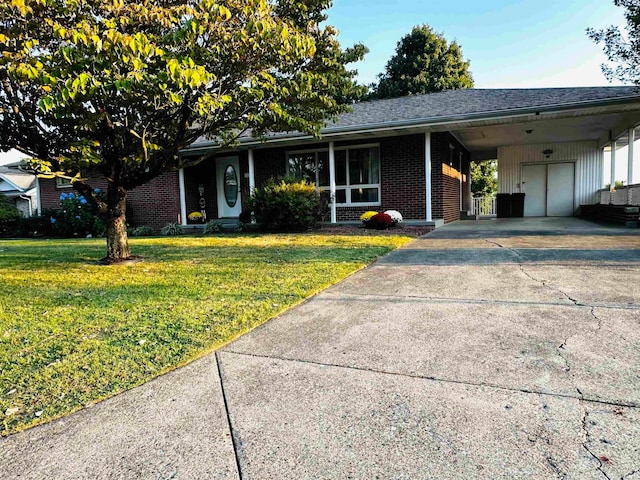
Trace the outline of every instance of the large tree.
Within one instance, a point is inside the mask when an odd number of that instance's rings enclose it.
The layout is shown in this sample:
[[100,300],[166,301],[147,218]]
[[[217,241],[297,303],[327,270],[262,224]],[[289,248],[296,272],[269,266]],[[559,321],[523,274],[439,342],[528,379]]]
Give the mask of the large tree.
[[630,83],[640,86],[640,2],[636,0],[613,0],[614,5],[625,8],[624,16],[627,22],[624,33],[615,25],[602,30],[588,29],[587,34],[596,43],[604,43],[604,51],[612,65],[602,64],[602,70],[606,77],[610,81],[617,79],[625,83]]
[[386,64],[385,72],[379,75],[379,82],[371,86],[371,98],[392,98],[415,94],[433,93],[439,91],[473,87],[473,79],[469,69],[470,62],[464,60],[460,46],[454,41],[449,43],[443,35],[435,32],[429,25],[415,26],[411,32],[398,42],[395,55]]
[[[0,151],[14,148],[34,158],[33,166],[43,175],[72,178],[74,188],[97,205],[107,223],[107,262],[130,258],[125,216],[127,192],[168,170],[180,168],[200,159],[182,159],[177,153],[202,135],[217,140],[222,148],[233,143],[241,133],[251,128],[254,136],[271,131],[296,130],[317,135],[325,120],[346,110],[338,99],[353,96],[355,72],[347,69],[346,64],[361,59],[366,49],[360,44],[342,51],[334,28],[323,24],[329,0],[7,0],[0,7]],[[109,183],[105,199],[95,194],[84,178],[87,174],[103,176]]]
[[479,162],[472,162],[470,167],[471,179],[471,189],[473,194],[479,196],[491,196],[497,192],[497,163],[494,159],[489,161]]

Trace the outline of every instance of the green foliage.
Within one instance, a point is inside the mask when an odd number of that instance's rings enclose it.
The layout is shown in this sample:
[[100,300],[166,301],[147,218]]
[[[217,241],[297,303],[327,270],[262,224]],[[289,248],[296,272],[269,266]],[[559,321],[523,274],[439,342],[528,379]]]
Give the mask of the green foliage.
[[493,159],[492,161],[476,162],[471,162],[471,188],[473,195],[481,196],[490,196],[497,193],[497,162]]
[[84,196],[71,192],[67,193],[62,193],[60,197],[60,208],[48,213],[52,227],[52,231],[54,235],[62,237],[68,237],[92,235],[93,236],[100,236],[104,235],[105,229],[104,223],[99,216],[94,204],[88,202]]
[[132,239],[131,243],[146,260],[136,265],[113,265],[107,268],[88,261],[99,255],[103,247],[97,239],[2,241],[0,246],[0,331],[5,333],[0,350],[0,413],[17,408],[16,414],[2,417],[0,433],[4,435],[51,419],[140,384],[217,348],[357,270],[410,239],[406,237],[331,235],[238,235],[218,237],[188,237]]
[[636,0],[613,0],[614,5],[625,9],[624,16],[627,23],[624,34],[616,25],[598,31],[592,28],[587,29],[587,34],[595,43],[604,43],[604,52],[613,65],[602,64],[602,70],[608,80],[612,81],[616,79],[626,83],[630,83],[640,86],[640,3]]
[[205,234],[212,234],[221,233],[222,231],[222,227],[220,221],[216,220],[211,220],[205,224],[204,233]]
[[[225,147],[234,143],[238,135],[250,128],[256,137],[268,132],[297,130],[317,136],[326,119],[348,110],[347,101],[359,88],[354,84],[355,72],[347,69],[347,64],[362,59],[366,49],[362,44],[342,50],[337,40],[337,31],[325,22],[330,0],[236,0],[219,3],[213,0],[150,0],[143,2],[116,0],[10,0],[0,5],[0,151],[14,148],[34,158],[32,167],[45,175],[72,179],[76,189],[97,205],[111,226],[124,223],[126,191],[143,184],[166,171],[199,162],[201,157],[179,157],[178,152],[203,135]],[[103,200],[94,198],[80,171],[107,179],[109,195]],[[108,237],[108,246],[127,243]]]
[[406,35],[398,42],[395,55],[388,61],[384,73],[380,74],[378,84],[371,85],[372,92],[369,97],[374,99],[393,98],[414,94],[423,94],[448,90],[473,87],[473,79],[469,69],[470,62],[463,60],[461,48],[456,41],[449,43],[442,34],[436,33],[429,25],[421,25],[413,28],[410,34]]
[[184,230],[182,226],[176,223],[167,223],[161,230],[161,234],[165,236],[177,236],[182,235],[184,234]]
[[285,178],[278,181],[273,179],[269,180],[263,187],[256,188],[249,202],[258,223],[263,230],[282,232],[296,232],[308,230],[315,227],[322,217],[322,204],[320,196],[314,184],[303,180]]
[[138,226],[133,228],[128,231],[128,234],[133,237],[141,237],[152,236],[155,234],[155,230],[152,227],[148,226]]
[[9,198],[2,194],[0,194],[0,222],[6,222],[15,221],[21,218],[21,215],[15,204]]

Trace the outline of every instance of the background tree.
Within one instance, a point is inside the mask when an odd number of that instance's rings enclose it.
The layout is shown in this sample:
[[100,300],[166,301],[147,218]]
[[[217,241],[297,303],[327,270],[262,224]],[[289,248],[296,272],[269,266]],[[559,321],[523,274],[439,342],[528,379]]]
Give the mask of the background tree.
[[[14,148],[34,158],[32,167],[42,174],[73,179],[73,187],[98,207],[106,222],[107,262],[130,258],[125,216],[127,192],[168,170],[180,168],[201,160],[180,158],[178,152],[202,135],[219,142],[222,147],[231,145],[241,133],[251,128],[255,136],[270,131],[295,130],[317,135],[326,118],[347,110],[338,100],[350,97],[357,88],[353,80],[356,73],[345,66],[362,58],[366,49],[360,44],[342,51],[334,27],[323,25],[330,0],[145,0],[8,0],[0,4],[0,128],[0,151]],[[105,200],[96,195],[80,173],[103,176],[109,183]]]
[[370,98],[394,98],[414,94],[421,94],[456,89],[473,87],[473,79],[469,69],[470,62],[463,60],[461,48],[455,41],[449,43],[442,34],[435,33],[429,25],[415,26],[409,34],[405,36],[398,42],[395,55],[390,59],[385,68],[385,72],[378,76],[379,83],[371,85],[372,92]]
[[622,33],[617,26],[611,26],[603,30],[587,29],[587,35],[597,43],[603,43],[605,53],[614,66],[603,64],[601,69],[609,81],[617,79],[625,83],[630,83],[640,86],[640,3],[636,0],[614,0],[614,5],[625,8],[624,16],[627,22],[626,33]]
[[474,196],[491,196],[497,192],[497,163],[495,160],[479,162],[471,162],[471,189]]

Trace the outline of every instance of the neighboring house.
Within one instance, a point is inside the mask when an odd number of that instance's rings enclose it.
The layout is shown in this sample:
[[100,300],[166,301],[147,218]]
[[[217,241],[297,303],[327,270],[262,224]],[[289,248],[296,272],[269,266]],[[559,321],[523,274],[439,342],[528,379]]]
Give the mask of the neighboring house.
[[[469,167],[471,161],[498,160],[498,192],[503,193],[525,192],[525,216],[571,216],[579,213],[580,205],[599,202],[599,190],[611,180],[603,178],[605,152],[633,142],[636,125],[640,124],[640,95],[634,87],[585,87],[544,89],[467,89],[359,103],[322,130],[322,140],[295,132],[274,134],[263,140],[243,135],[236,150],[220,151],[215,143],[201,138],[182,152],[184,156],[203,156],[208,157],[197,166],[165,174],[130,194],[130,222],[158,227],[170,221],[188,224],[187,214],[193,211],[204,211],[208,219],[238,217],[251,190],[271,177],[293,175],[310,179],[337,200],[331,205],[331,222],[356,221],[365,210],[399,210],[408,222],[436,225],[456,220],[470,208],[471,197]],[[43,208],[56,207],[62,186],[44,180],[40,182]],[[629,161],[629,178],[633,179],[633,162]]]
[[0,193],[11,199],[24,217],[29,217],[38,214],[39,210],[38,205],[37,177],[33,174],[19,169],[20,162],[0,166]]

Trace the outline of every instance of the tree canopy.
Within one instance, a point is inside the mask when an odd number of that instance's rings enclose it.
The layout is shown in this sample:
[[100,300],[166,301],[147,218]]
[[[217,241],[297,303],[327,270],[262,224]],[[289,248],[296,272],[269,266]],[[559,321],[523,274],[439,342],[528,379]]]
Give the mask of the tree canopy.
[[386,65],[384,73],[380,74],[378,83],[372,85],[371,98],[394,98],[414,94],[430,93],[448,90],[473,87],[473,79],[469,69],[470,62],[464,60],[460,46],[454,41],[449,43],[443,35],[435,32],[429,25],[421,25],[413,28],[411,32],[405,36],[398,42],[395,55],[390,59]]
[[474,195],[483,196],[489,196],[495,194],[497,191],[497,163],[494,159],[489,161],[479,162],[472,162],[470,170],[471,176],[471,190]]
[[610,81],[617,79],[625,83],[631,83],[640,86],[640,3],[636,0],[613,0],[614,5],[625,8],[624,16],[627,22],[624,33],[616,26],[611,26],[605,29],[597,30],[591,28],[587,30],[588,36],[597,43],[604,43],[604,51],[612,65],[602,64],[602,70],[606,77]]
[[[125,229],[126,192],[167,171],[200,159],[181,159],[179,151],[202,135],[217,141],[222,146],[232,144],[241,133],[251,128],[254,136],[270,131],[295,130],[317,135],[326,120],[348,109],[339,101],[359,91],[354,82],[355,72],[347,69],[348,63],[362,59],[366,49],[362,44],[343,50],[338,43],[336,29],[323,23],[331,0],[9,0],[0,4],[0,129],[0,151],[15,148],[35,159],[33,165],[41,174],[72,178],[74,187],[99,207],[107,222],[107,257],[114,261],[130,256]],[[94,195],[81,175],[89,172],[106,178],[109,185],[106,200]]]

